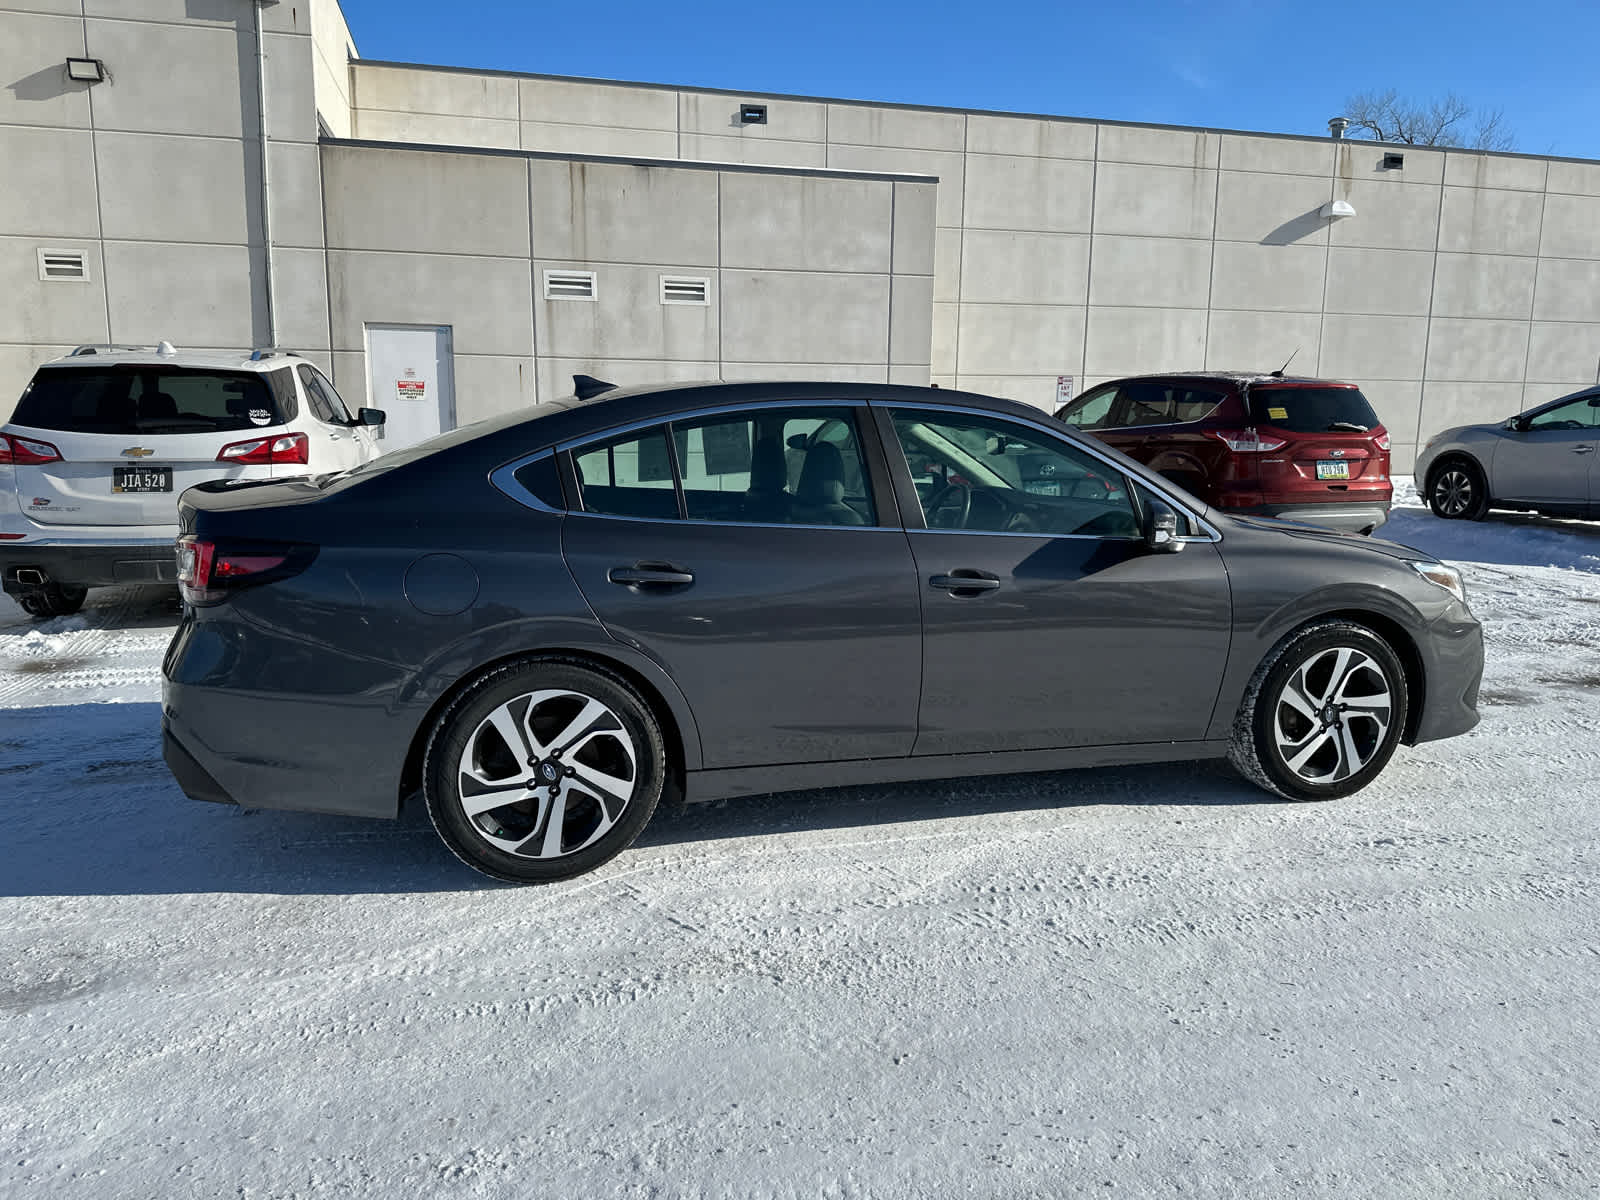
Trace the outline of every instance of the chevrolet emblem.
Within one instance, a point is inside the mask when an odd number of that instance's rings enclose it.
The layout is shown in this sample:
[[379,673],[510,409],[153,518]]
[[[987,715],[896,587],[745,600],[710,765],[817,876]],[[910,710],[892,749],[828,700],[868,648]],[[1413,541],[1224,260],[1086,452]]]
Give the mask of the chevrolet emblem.
[[127,457],[141,458],[151,456],[156,452],[152,449],[139,447],[138,446],[125,449],[120,453]]

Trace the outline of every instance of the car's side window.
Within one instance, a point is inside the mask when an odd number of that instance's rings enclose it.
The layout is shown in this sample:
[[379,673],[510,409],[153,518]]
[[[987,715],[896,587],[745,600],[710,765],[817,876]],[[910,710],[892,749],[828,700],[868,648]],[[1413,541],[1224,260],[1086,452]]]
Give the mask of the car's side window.
[[689,519],[745,523],[868,526],[876,524],[876,507],[862,463],[854,414],[847,409],[776,406],[679,422],[673,424],[686,513]]
[[1578,400],[1552,408],[1529,419],[1527,428],[1531,430],[1581,430],[1595,427],[1600,409],[1590,405],[1590,397],[1584,397]]
[[354,424],[354,419],[331,381],[314,367],[306,367],[311,384],[321,393],[325,402],[334,416],[335,420],[345,424]]
[[1108,384],[1081,397],[1063,410],[1059,420],[1081,429],[1092,430],[1106,427],[1111,423],[1112,409],[1117,396],[1117,384]]
[[1002,419],[932,411],[896,410],[893,416],[895,432],[920,500],[927,525],[932,529],[1111,537],[1137,537],[1141,528],[1123,474],[1066,441]]
[[658,427],[643,433],[632,434],[580,449],[572,457],[584,511],[597,514],[658,519],[680,519],[680,515],[665,427]]
[[308,405],[316,419],[328,424],[351,425],[352,421],[336,391],[310,365],[302,364],[296,369],[306,394]]

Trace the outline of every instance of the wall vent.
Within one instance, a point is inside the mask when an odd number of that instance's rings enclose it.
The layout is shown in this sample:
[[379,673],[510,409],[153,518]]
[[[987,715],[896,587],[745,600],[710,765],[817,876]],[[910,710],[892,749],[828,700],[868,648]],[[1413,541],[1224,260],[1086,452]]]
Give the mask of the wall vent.
[[547,300],[580,300],[593,301],[597,299],[596,273],[591,271],[545,271],[544,276],[544,295]]
[[1387,153],[1383,155],[1382,164],[1382,169],[1389,170],[1399,170],[1404,168],[1404,155],[1400,153]]
[[39,280],[44,281],[88,281],[89,275],[86,254],[80,250],[71,250],[39,248],[37,252]]
[[709,277],[687,277],[660,275],[661,303],[665,305],[673,304],[709,306]]

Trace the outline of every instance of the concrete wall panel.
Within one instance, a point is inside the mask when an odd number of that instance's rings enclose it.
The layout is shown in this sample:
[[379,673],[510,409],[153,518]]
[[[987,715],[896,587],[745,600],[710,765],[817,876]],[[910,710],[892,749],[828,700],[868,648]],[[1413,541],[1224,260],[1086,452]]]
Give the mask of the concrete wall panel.
[[960,310],[958,373],[964,379],[971,374],[992,375],[1080,373],[1084,331],[1084,308],[1055,305],[994,305],[966,303]]
[[893,189],[889,181],[728,173],[722,176],[722,263],[731,267],[825,271],[889,272],[892,246],[891,220]]
[[1293,366],[1310,372],[1316,362],[1321,319],[1318,315],[1274,312],[1219,311],[1210,313],[1205,360],[1207,369],[1258,371],[1278,370],[1293,355]]
[[932,328],[930,368],[935,376],[955,376],[956,366],[960,305],[935,301],[932,306]]
[[1224,309],[1321,311],[1327,251],[1320,245],[1263,245],[1239,242],[1217,242],[1215,251],[1212,285],[1212,308]]
[[1156,309],[1093,307],[1088,314],[1087,348],[1083,365],[1084,375],[1111,377],[1150,372],[1193,369],[1204,361],[1207,318],[1205,310]]
[[1600,322],[1600,259],[1574,260],[1554,258],[1542,258],[1538,265],[1533,316],[1535,320]]
[[1519,382],[1485,383],[1468,383],[1437,380],[1430,376],[1424,386],[1417,440],[1425,441],[1434,434],[1457,425],[1482,423],[1511,416],[1522,410],[1522,388]]
[[0,291],[0,343],[74,344],[108,339],[104,285],[105,271],[96,242],[61,239],[47,244],[54,248],[84,250],[89,266],[89,280],[39,281],[37,263],[38,239],[0,236],[0,279],[8,282]]
[[1547,165],[1546,192],[1600,198],[1600,163],[1551,161]]
[[1502,254],[1537,255],[1539,247],[1544,198],[1540,193],[1453,187],[1445,187],[1440,215],[1439,244],[1440,250]]
[[1216,204],[1216,238],[1277,245],[1325,243],[1328,236],[1328,221],[1320,216],[1320,210],[1329,200],[1328,180],[1307,176],[1238,172],[1223,172],[1218,185]]
[[942,301],[954,301],[959,299],[962,262],[963,231],[958,228],[936,227],[934,238],[934,258],[935,298]]
[[362,110],[386,110],[399,113],[431,114],[513,121],[518,121],[518,81],[514,78],[466,72],[426,70],[356,63],[350,73],[354,104]]
[[[536,371],[538,401],[542,402],[574,394],[573,374],[586,374],[615,383],[622,387],[656,384],[666,382],[695,382],[719,379],[719,364],[713,360],[704,362],[579,358],[539,358]],[[768,378],[758,372],[753,378]]]
[[275,247],[272,256],[275,301],[276,343],[302,351],[329,350],[330,336],[326,259],[323,250]]
[[[596,271],[596,301],[546,300],[543,295],[544,271],[584,267],[585,263],[540,260],[534,262],[534,316],[539,355],[573,358],[703,361],[717,358],[719,305],[713,280],[710,305],[667,305],[660,302],[660,266],[601,265]],[[681,265],[664,269],[669,273],[684,273],[694,268]]]
[[965,227],[1048,232],[1089,232],[1095,169],[1092,164],[1080,161],[972,154],[967,156],[964,219]]
[[893,185],[893,223],[892,268],[895,273],[933,276],[935,268],[935,214],[937,202],[937,185],[896,181]]
[[1322,318],[1322,347],[1316,370],[1319,374],[1362,384],[1368,379],[1421,379],[1428,337],[1428,320],[1424,317],[1329,314]]
[[[538,402],[534,359],[529,356],[507,356],[457,355],[454,359],[455,407],[457,424],[465,424],[509,412],[526,410]],[[569,377],[564,392],[571,393],[571,385]]]
[[962,375],[959,380],[941,386],[959,386],[961,390],[1008,399],[1034,407],[1045,412],[1053,412],[1055,407],[1056,375]]
[[730,382],[760,380],[846,382],[886,383],[888,379],[888,367],[878,364],[796,362],[792,363],[742,362],[728,361],[723,364],[722,379]]
[[1435,317],[1492,317],[1529,319],[1532,311],[1536,259],[1497,255],[1441,254],[1437,255],[1432,310]]
[[110,324],[114,340],[151,344],[163,339],[192,347],[247,347],[265,342],[265,278],[260,251],[241,246],[106,241],[104,250]]
[[1083,305],[1088,281],[1089,237],[1079,234],[1015,233],[1002,231],[972,230],[965,233],[962,299],[968,302],[1010,302],[1015,303]]
[[1482,383],[1523,381],[1530,326],[1526,321],[1502,321],[1434,318],[1431,324],[1426,375],[1430,388],[1433,381]]
[[1444,180],[1446,185],[1487,189],[1509,189],[1539,192],[1545,189],[1548,164],[1543,160],[1474,153],[1452,150],[1446,157]]
[[1543,225],[1539,249],[1540,256],[1560,258],[1600,258],[1600,196],[1577,196],[1550,194],[1545,197]]
[[1318,141],[1254,136],[1228,133],[1221,136],[1220,166],[1225,171],[1267,172],[1305,175],[1328,178],[1334,169],[1334,148],[1331,140]]
[[1600,322],[1586,324],[1534,322],[1531,328],[1528,353],[1527,379],[1542,381],[1576,381],[1581,384],[1600,382]]
[[684,134],[730,136],[754,143],[777,141],[826,142],[828,138],[827,107],[825,103],[769,98],[755,94],[743,99],[767,105],[767,124],[744,125],[739,118],[742,99],[732,95],[679,93],[679,127]]
[[259,130],[254,31],[247,14],[236,28],[189,25],[160,25],[92,18],[88,22],[88,43],[94,55],[110,63],[115,77],[112,85],[97,84],[93,102],[95,126],[102,130],[203,135],[236,138],[254,134]]
[[925,387],[929,384],[931,377],[930,371],[926,365],[891,365],[889,370],[888,382],[892,384]]
[[86,53],[82,19],[64,16],[7,13],[5,17],[5,35],[0,38],[0,124],[88,127],[89,121],[89,84],[70,81],[66,76],[65,59]]
[[[315,143],[269,142],[270,172],[273,193],[271,223],[273,241],[277,245],[319,248],[323,246],[325,232],[321,172],[321,150]],[[246,162],[257,151],[253,144],[245,143]]]
[[1091,305],[1206,308],[1210,287],[1213,245],[1209,240],[1095,236],[1089,297]]
[[1361,380],[1361,389],[1391,438],[1391,472],[1402,473],[1410,472],[1418,442],[1418,421],[1422,385],[1417,380]]
[[678,137],[674,131],[523,121],[520,126],[518,144],[521,149],[548,153],[672,159],[678,157]]
[[828,148],[828,166],[833,169],[923,175],[937,178],[936,218],[938,226],[959,227],[963,218],[963,186],[965,167],[963,154],[898,148],[880,148],[843,145],[833,142]]
[[1097,156],[1100,162],[1134,163],[1183,167],[1197,170],[1216,169],[1219,159],[1220,136],[1212,133],[1195,130],[1164,129],[1104,124],[1099,127]]
[[19,236],[93,238],[100,233],[91,135],[88,131],[8,126],[0,126],[0,164],[4,164],[5,184],[0,186],[0,233]]
[[[1335,175],[1344,180],[1363,179],[1381,183],[1439,184],[1443,179],[1447,156],[1446,152],[1401,144],[1372,142],[1347,138],[1338,144],[1335,153]],[[1390,154],[1401,154],[1404,166],[1398,168],[1385,168],[1382,161]]]
[[540,258],[601,262],[672,264],[712,267],[717,264],[718,175],[712,171],[623,164],[535,161],[531,165],[535,251]]
[[1108,163],[1100,163],[1094,181],[1094,227],[1096,234],[1129,234],[1180,237],[1209,237],[1213,235],[1217,179],[1214,170]]
[[1329,313],[1385,313],[1399,315],[1427,315],[1430,306],[1435,256],[1430,252],[1379,250],[1335,246],[1329,251],[1326,309]]
[[787,167],[819,168],[827,166],[827,146],[823,143],[727,135],[693,134],[685,133],[679,139],[679,156],[688,160]]
[[722,357],[726,363],[835,363],[876,364],[882,378],[888,341],[889,280],[888,276],[725,270],[720,274],[723,298]]
[[887,108],[865,105],[833,103],[828,105],[828,140],[834,143],[867,146],[916,148],[959,152],[964,149],[966,119],[964,114]]
[[528,257],[530,251],[527,164],[519,159],[475,155],[328,146],[321,151],[327,206],[328,245],[348,249]]
[[1351,182],[1339,180],[1335,184],[1335,197],[1350,202],[1356,210],[1356,216],[1333,222],[1331,233],[1331,244],[1375,248],[1432,250],[1436,245],[1440,191],[1437,187],[1358,180]]
[[519,145],[519,125],[514,121],[361,108],[353,116],[353,136],[367,140],[405,142],[444,146],[460,146],[496,149],[517,149]]
[[531,308],[532,282],[528,260],[424,254],[329,250],[328,261],[335,350],[364,350],[364,322],[452,325],[454,330],[454,346],[456,353],[516,356],[528,353],[533,345]]
[[109,238],[228,243],[260,242],[259,215],[259,150],[255,144],[235,140],[100,132],[96,136],[99,181],[107,202],[103,204],[105,236]]
[[927,370],[931,361],[932,297],[932,276],[899,276],[894,279],[890,300],[890,328],[889,361],[891,365],[911,365]]
[[520,90],[520,116],[523,121],[552,121],[644,130],[676,131],[678,127],[678,97],[675,91],[658,88],[624,86],[563,80],[521,79],[518,83]]
[[968,117],[965,149],[972,153],[1059,158],[1094,159],[1097,129],[1090,123],[974,114]]

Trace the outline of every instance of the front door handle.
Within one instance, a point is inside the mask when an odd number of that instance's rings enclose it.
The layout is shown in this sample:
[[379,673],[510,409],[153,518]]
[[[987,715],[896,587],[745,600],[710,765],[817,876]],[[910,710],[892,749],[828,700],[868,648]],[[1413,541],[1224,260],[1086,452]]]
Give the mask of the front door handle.
[[946,574],[935,575],[929,578],[929,585],[934,588],[950,591],[954,595],[960,597],[971,597],[999,589],[1001,585],[1000,580],[994,575],[973,569],[961,568]]
[[1581,444],[1573,448],[1573,453],[1580,454],[1586,454],[1594,452],[1595,448],[1592,444]]
[[638,563],[631,567],[614,567],[607,572],[608,582],[631,587],[653,587],[685,586],[694,583],[694,575],[671,564],[657,563]]

